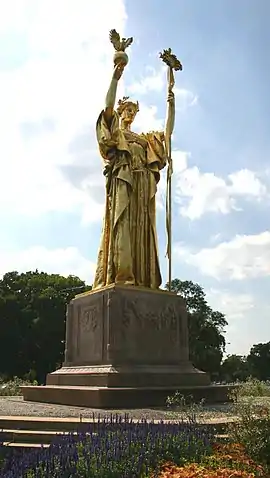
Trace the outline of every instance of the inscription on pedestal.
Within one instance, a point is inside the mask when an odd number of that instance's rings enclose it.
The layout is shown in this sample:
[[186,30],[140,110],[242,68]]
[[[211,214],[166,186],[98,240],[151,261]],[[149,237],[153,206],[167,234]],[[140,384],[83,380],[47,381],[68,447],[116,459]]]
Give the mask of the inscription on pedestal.
[[180,298],[164,293],[145,292],[133,290],[119,290],[112,293],[112,306],[113,314],[110,315],[110,356],[119,363],[126,361],[133,364],[147,364],[178,363],[181,359],[179,333],[179,329],[181,318]]
[[135,325],[141,332],[151,330],[151,332],[156,334],[160,331],[167,330],[171,332],[172,340],[176,340],[175,332],[177,331],[177,311],[175,307],[171,305],[167,305],[162,309],[155,304],[151,304],[151,308],[149,307],[149,303],[144,303],[138,299],[128,301],[127,299],[124,300],[123,309],[123,315],[122,322],[125,328]]

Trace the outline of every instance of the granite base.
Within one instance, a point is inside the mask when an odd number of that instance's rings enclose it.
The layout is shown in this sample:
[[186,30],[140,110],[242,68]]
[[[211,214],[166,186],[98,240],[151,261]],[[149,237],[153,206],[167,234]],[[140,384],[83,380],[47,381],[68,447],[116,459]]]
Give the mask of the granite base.
[[72,300],[67,309],[65,361],[61,369],[48,374],[45,387],[22,387],[23,395],[26,400],[102,408],[154,406],[164,405],[168,396],[179,390],[188,395],[192,394],[196,400],[202,398],[219,401],[227,401],[227,388],[211,386],[209,374],[196,369],[189,360],[189,348],[187,316],[185,304],[182,298],[176,294],[165,291],[159,291],[135,287],[115,285],[79,295]]
[[36,402],[41,402],[82,407],[113,410],[158,407],[164,407],[168,397],[179,391],[183,396],[193,397],[194,402],[198,402],[204,399],[205,403],[212,404],[229,402],[228,398],[230,387],[222,385],[213,385],[197,387],[179,387],[175,388],[169,387],[152,387],[147,388],[141,387],[133,388],[129,387],[127,388],[119,387],[115,388],[99,387],[51,386],[34,386],[22,387],[24,400]]

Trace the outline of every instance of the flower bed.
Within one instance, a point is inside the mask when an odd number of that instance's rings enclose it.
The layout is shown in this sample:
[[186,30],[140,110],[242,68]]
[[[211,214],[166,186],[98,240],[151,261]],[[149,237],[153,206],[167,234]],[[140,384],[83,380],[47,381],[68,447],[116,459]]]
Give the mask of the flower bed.
[[266,478],[268,476],[262,466],[257,464],[247,456],[242,446],[237,444],[229,444],[225,445],[217,444],[213,446],[213,454],[204,458],[200,464],[196,463],[189,463],[183,466],[178,466],[173,463],[167,463],[163,465],[161,472],[159,475],[160,478],[240,478],[252,478],[259,477]]
[[161,460],[172,461],[180,465],[187,461],[193,460],[200,462],[203,457],[211,453],[211,440],[205,432],[195,426],[182,423],[176,424],[140,422],[134,422],[126,417],[113,417],[109,419],[99,420],[89,426],[83,433],[71,434],[59,437],[49,448],[26,453],[15,453],[5,459],[0,478],[65,477],[125,477],[150,476],[151,471],[157,469]]
[[245,456],[243,448],[239,446],[215,445],[213,438],[208,432],[195,424],[175,423],[151,423],[144,421],[135,423],[127,417],[112,417],[108,419],[98,420],[90,425],[83,432],[58,437],[49,448],[30,452],[14,452],[3,460],[0,478],[69,478],[73,477],[82,478],[118,478],[147,477],[202,478],[265,477],[262,469]]

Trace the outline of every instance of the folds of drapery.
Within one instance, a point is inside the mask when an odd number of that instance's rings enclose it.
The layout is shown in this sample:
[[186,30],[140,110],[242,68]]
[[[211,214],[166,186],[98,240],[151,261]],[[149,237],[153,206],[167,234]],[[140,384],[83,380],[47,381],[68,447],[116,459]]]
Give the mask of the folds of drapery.
[[[125,134],[120,128],[118,113],[114,112],[110,128],[106,122],[103,111],[97,121],[96,131],[100,152],[106,167],[106,203],[102,234],[93,288],[102,287],[114,283],[121,283],[137,285],[154,288],[158,288],[161,283],[161,277],[158,256],[156,225],[155,197],[161,169],[165,166],[166,158],[161,133],[152,132],[140,136],[141,141],[131,141],[126,139]],[[142,166],[137,168],[138,163]]]

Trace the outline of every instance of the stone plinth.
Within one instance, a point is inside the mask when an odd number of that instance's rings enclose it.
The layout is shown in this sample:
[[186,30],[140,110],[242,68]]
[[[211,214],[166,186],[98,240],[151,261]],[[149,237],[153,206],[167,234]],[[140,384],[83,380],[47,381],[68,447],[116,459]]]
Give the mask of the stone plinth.
[[[72,300],[67,309],[65,361],[62,368],[48,375],[46,387],[23,387],[24,398],[30,400],[102,408],[122,407],[127,408],[137,406],[157,406],[176,390],[183,390],[183,393],[198,395],[212,395],[209,375],[196,369],[189,361],[187,314],[183,299],[178,295],[164,291],[158,291],[141,288],[114,285],[106,288],[79,295]],[[220,398],[216,401],[225,401],[226,392],[219,391],[213,392]]]
[[159,407],[165,406],[167,397],[173,395],[176,390],[186,396],[193,396],[194,401],[198,402],[203,398],[207,404],[216,404],[228,401],[228,394],[232,391],[232,386],[215,385],[196,387],[140,387],[133,388],[107,387],[49,386],[38,386],[22,387],[24,399],[30,401],[91,408],[113,410]]

